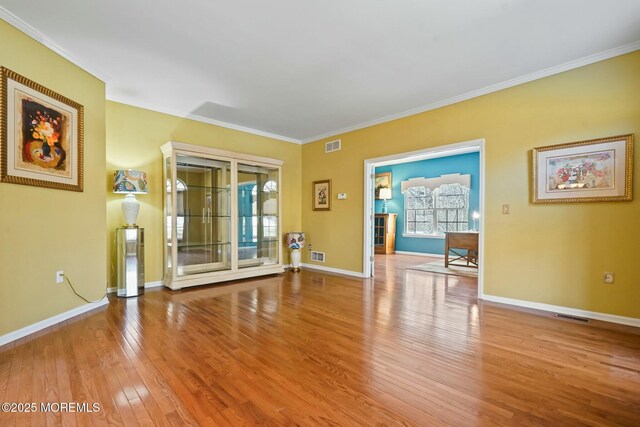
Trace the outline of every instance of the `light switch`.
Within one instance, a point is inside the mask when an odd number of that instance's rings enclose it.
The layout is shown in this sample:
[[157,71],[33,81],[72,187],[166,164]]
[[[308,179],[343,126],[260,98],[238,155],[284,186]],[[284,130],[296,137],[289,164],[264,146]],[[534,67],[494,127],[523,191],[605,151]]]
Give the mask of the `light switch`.
[[337,197],[340,201],[341,200],[347,199],[347,194],[345,193],[338,193]]
[[510,214],[510,205],[508,204],[503,204],[502,207],[502,214]]

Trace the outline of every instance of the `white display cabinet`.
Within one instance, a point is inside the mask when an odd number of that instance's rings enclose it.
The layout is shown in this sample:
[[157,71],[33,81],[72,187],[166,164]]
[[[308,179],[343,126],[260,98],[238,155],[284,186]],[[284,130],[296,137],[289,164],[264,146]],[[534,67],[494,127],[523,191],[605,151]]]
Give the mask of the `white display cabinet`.
[[161,147],[164,159],[164,180],[167,185],[164,206],[165,230],[164,249],[164,285],[173,289],[283,272],[281,234],[281,160],[265,158],[177,142],[168,142]]

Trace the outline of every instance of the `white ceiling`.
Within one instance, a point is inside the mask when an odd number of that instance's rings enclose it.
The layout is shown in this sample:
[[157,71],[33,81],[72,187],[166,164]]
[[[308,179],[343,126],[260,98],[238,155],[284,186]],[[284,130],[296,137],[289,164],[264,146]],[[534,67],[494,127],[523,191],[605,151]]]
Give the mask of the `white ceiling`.
[[306,141],[404,113],[418,111],[614,55],[640,48],[640,1],[636,0],[293,0],[153,0],[69,1],[21,0],[0,0],[1,17],[36,36],[43,36],[51,47],[57,45],[65,55],[107,81],[107,99],[212,122],[217,121],[295,140]]

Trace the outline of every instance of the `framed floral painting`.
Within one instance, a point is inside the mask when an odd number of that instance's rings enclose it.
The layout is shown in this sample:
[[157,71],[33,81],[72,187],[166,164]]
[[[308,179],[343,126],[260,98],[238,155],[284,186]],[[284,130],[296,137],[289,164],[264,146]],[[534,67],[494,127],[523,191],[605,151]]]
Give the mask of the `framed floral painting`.
[[4,67],[0,67],[0,181],[4,182],[83,192],[83,106],[24,77]]
[[313,181],[313,211],[331,211],[331,180],[322,180],[318,181]]
[[533,150],[532,181],[532,203],[563,203],[609,201],[623,201],[632,199],[632,182],[633,134],[534,148]]

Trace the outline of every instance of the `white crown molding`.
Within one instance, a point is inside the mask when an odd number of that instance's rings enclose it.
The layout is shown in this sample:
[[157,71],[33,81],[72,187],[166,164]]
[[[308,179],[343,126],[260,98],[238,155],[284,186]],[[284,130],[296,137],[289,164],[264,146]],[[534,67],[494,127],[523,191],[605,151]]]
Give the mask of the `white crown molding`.
[[[453,97],[413,109],[347,127],[328,132],[308,138],[298,139],[254,129],[188,113],[129,100],[120,100],[115,97],[107,97],[108,100],[179,117],[266,137],[297,144],[305,144],[402,118],[439,108],[474,98],[504,89],[522,84],[567,71],[635,51],[640,49],[640,40],[625,45],[542,70]],[[106,83],[110,81],[110,77],[95,70],[80,61],[71,55],[47,36],[0,5],[0,18],[90,74]]]
[[637,327],[640,327],[640,319],[584,310],[529,301],[507,298],[485,294],[480,297],[483,300],[521,307],[556,313],[580,317]]
[[363,274],[364,273],[358,272],[328,267],[322,266],[315,264],[301,263],[301,266],[313,270],[318,270],[326,272],[344,275],[361,278],[365,278],[368,277]]
[[0,346],[1,346],[52,326],[87,312],[109,304],[109,301],[106,296],[103,299],[97,302],[83,305],[63,313],[54,316],[17,330],[4,335],[0,336]]
[[2,19],[14,27],[64,58],[88,73],[105,83],[109,81],[110,77],[95,70],[78,60],[66,51],[47,36],[26,22],[0,5],[0,19]]
[[328,138],[332,138],[350,132],[421,113],[443,107],[505,89],[561,73],[632,52],[640,49],[640,40],[615,48],[591,55],[556,66],[551,67],[489,86],[460,95],[402,112],[354,125],[301,140],[302,145]]
[[159,106],[136,101],[119,99],[113,96],[107,95],[107,100],[113,102],[144,109],[169,115],[213,125],[252,134],[292,143],[298,144],[302,144],[301,140],[258,130],[213,119],[193,114]]

